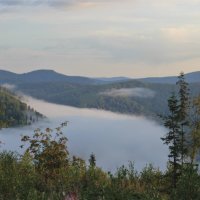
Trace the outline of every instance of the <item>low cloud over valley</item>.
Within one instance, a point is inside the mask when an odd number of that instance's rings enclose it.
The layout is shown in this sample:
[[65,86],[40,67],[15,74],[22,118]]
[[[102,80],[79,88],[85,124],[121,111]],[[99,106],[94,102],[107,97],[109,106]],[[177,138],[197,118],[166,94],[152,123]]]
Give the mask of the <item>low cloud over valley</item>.
[[107,90],[103,92],[100,93],[100,95],[111,96],[115,97],[119,96],[124,97],[137,97],[146,98],[150,98],[154,97],[155,93],[154,91],[146,88],[142,88],[138,87],[136,88],[127,88],[115,89]]

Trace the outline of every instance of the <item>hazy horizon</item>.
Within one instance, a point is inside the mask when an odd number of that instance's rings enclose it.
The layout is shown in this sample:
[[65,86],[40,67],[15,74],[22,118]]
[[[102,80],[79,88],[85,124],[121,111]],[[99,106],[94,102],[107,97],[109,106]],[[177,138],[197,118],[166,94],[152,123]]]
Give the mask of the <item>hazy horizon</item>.
[[157,76],[153,75],[149,76],[143,76],[137,77],[131,76],[133,77],[129,76],[111,76],[113,75],[109,76],[108,75],[102,76],[86,76],[78,74],[68,74],[61,72],[60,72],[55,69],[42,68],[40,69],[34,69],[26,71],[18,72],[5,69],[1,68],[0,69],[1,70],[17,74],[19,75],[28,73],[41,70],[48,70],[46,71],[50,70],[51,72],[51,70],[57,73],[62,74],[68,76],[79,76],[91,78],[113,78],[118,77],[131,78],[135,79],[146,78],[154,78],[154,77],[156,78],[169,77],[173,76],[178,77],[178,74],[179,76],[180,72],[184,72],[186,74],[196,72],[200,72],[200,70],[194,71],[190,71],[186,73],[183,71],[181,71],[177,74],[170,74],[172,75],[167,74],[164,76],[165,75]]

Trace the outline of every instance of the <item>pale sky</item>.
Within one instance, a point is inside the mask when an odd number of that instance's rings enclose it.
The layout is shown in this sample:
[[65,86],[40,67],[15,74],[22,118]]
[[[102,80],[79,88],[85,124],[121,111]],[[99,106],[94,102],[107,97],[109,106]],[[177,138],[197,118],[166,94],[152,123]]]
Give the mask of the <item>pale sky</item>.
[[181,71],[188,72],[200,70],[200,0],[0,0],[0,69],[8,70],[19,73],[26,72],[38,69],[51,69],[69,75],[80,75],[93,77],[112,76],[144,77],[149,76],[155,76],[176,75]]

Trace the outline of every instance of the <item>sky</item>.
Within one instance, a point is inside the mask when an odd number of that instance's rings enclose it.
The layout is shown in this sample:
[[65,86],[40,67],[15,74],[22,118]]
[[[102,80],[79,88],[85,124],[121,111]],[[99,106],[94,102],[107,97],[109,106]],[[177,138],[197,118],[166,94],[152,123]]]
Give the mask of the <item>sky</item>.
[[156,76],[177,75],[181,71],[188,72],[200,70],[200,0],[0,0],[0,69],[8,70],[18,73],[22,73],[39,69],[51,69],[69,75],[77,75],[95,77],[109,77],[118,76],[139,77]]

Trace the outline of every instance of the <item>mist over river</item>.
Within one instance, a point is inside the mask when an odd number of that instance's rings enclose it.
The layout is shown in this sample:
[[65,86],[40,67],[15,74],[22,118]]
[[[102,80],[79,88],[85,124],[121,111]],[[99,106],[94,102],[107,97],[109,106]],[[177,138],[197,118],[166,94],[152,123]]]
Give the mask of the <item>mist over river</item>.
[[134,161],[136,169],[141,170],[147,163],[151,163],[155,166],[163,170],[166,165],[168,152],[167,148],[162,142],[160,138],[166,133],[166,129],[155,122],[150,121],[143,117],[123,115],[110,112],[92,109],[82,109],[66,106],[58,105],[34,99],[30,97],[25,97],[25,101],[35,109],[49,118],[42,121],[26,127],[11,128],[0,130],[0,140],[4,142],[0,149],[15,150],[21,153],[23,150],[19,148],[20,144],[20,135],[29,135],[33,134],[34,129],[39,128],[44,129],[48,127],[52,128],[56,128],[63,122],[67,120],[69,123],[67,127],[63,129],[64,134],[68,137],[68,148],[71,155],[75,155],[87,160],[92,152],[96,155],[97,165],[106,170],[112,170],[112,171],[123,164],[128,164],[128,161]]

